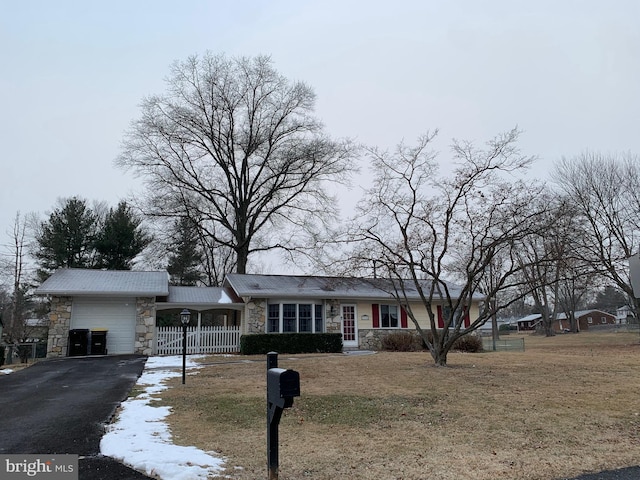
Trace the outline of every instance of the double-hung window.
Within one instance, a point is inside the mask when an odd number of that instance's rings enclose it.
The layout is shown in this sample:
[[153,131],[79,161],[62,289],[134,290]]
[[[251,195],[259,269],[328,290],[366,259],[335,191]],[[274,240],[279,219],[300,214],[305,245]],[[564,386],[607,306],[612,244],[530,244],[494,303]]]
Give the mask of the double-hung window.
[[297,304],[282,304],[282,332],[291,333],[297,331],[297,310]]
[[380,320],[382,328],[398,328],[398,305],[388,305],[380,304]]
[[269,304],[268,307],[267,330],[268,333],[272,333],[279,332],[280,326],[280,304]]
[[396,329],[401,328],[407,328],[407,310],[396,304],[380,304],[374,303],[371,305],[372,311],[372,325],[373,329],[382,328]]

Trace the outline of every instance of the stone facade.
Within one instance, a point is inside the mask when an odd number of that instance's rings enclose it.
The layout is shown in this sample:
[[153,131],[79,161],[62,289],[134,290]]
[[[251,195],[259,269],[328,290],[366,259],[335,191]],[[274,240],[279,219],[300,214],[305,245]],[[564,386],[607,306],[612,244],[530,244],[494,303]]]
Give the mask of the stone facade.
[[60,296],[55,296],[51,298],[51,306],[49,314],[49,329],[47,349],[47,357],[57,357],[66,356],[68,351],[68,344],[72,304],[72,297]]
[[136,321],[135,334],[134,353],[148,356],[154,354],[155,340],[155,328],[156,318],[155,297],[138,297],[136,300]]
[[420,342],[419,335],[415,330],[407,329],[359,329],[359,348],[365,350],[372,350],[376,351],[382,349],[382,341],[385,336],[394,333],[408,333],[416,337],[416,342]]
[[328,300],[327,303],[326,314],[326,318],[325,329],[326,333],[342,333],[342,322],[340,310],[340,300]]
[[264,333],[266,332],[265,324],[266,318],[267,301],[263,299],[253,299],[248,303],[246,304],[245,311],[246,316],[244,320],[246,321],[245,333],[249,334]]

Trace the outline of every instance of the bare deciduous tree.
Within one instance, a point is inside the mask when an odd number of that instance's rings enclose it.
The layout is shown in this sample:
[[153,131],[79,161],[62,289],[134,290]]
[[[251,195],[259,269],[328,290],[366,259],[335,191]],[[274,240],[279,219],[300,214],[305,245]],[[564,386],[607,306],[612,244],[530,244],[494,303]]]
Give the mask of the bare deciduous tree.
[[2,309],[2,318],[4,326],[3,335],[6,342],[9,346],[8,361],[11,362],[13,349],[17,344],[26,340],[33,329],[27,323],[27,317],[31,310],[30,286],[27,280],[26,264],[27,244],[27,231],[28,219],[18,212],[15,218],[13,228],[10,234],[11,243],[7,250],[6,259],[2,263],[3,269],[11,280],[10,290],[7,300]]
[[[229,58],[207,54],[201,57],[194,56],[172,66],[165,95],[149,96],[142,102],[142,116],[133,123],[125,138],[122,151],[116,162],[119,166],[131,169],[145,180],[148,194],[144,203],[144,211],[152,216],[185,217],[201,220],[200,226],[215,244],[231,249],[235,253],[238,272],[245,273],[250,254],[261,251],[295,248],[304,234],[322,224],[334,211],[334,201],[323,186],[324,181],[345,182],[351,169],[353,149],[350,143],[333,141],[323,133],[323,126],[313,115],[315,94],[309,86],[301,82],[290,82],[276,71],[268,57]],[[287,245],[282,240],[282,233],[289,235]]]
[[626,293],[635,303],[636,316],[640,318],[640,300],[634,298],[628,267],[628,258],[639,253],[640,211],[640,158],[633,154],[619,155],[602,155],[597,153],[587,152],[570,159],[564,158],[556,165],[553,176],[559,192],[567,198],[576,213],[584,244],[581,250],[581,260],[588,265],[593,273],[599,273]]
[[[369,265],[376,265],[378,275],[387,276],[394,281],[396,298],[407,310],[408,315],[427,346],[436,365],[446,365],[448,353],[457,339],[477,329],[493,315],[518,299],[512,296],[499,296],[500,292],[521,286],[521,264],[515,256],[515,245],[538,226],[539,212],[531,208],[533,199],[539,190],[536,186],[514,180],[510,174],[528,166],[534,159],[521,155],[516,145],[519,132],[515,129],[491,140],[485,149],[479,149],[469,142],[454,141],[452,148],[454,171],[450,178],[437,176],[436,154],[429,150],[435,134],[423,136],[414,148],[402,144],[392,153],[375,149],[370,150],[376,181],[359,206],[358,237],[364,244],[360,250],[360,260]],[[428,315],[431,334],[421,328],[404,292],[407,285],[418,291]],[[465,325],[464,318],[469,305],[482,298],[479,315]],[[438,329],[435,313],[437,304],[447,313],[444,317],[444,328]]]

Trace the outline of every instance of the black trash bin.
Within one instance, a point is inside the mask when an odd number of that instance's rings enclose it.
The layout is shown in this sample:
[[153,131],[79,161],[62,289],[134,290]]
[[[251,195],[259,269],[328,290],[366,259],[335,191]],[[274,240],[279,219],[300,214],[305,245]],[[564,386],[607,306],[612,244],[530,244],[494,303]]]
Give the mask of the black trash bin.
[[84,356],[88,354],[90,329],[73,329],[69,331],[69,356]]
[[107,329],[95,329],[91,331],[90,355],[107,355]]

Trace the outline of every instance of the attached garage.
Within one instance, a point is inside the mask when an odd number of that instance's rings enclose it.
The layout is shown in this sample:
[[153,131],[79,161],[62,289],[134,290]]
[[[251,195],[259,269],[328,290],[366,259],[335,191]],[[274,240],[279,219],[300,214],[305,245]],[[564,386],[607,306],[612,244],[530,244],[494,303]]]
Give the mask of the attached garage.
[[[36,290],[37,294],[48,296],[50,300],[48,350],[47,357],[73,356],[91,354],[131,354],[152,355],[155,343],[155,311],[156,298],[166,298],[168,294],[168,274],[164,271],[112,271],[62,268],[56,271]],[[103,340],[106,329],[106,346]],[[94,334],[90,336],[88,332],[93,330]]]
[[106,348],[108,354],[132,354],[135,350],[134,345],[136,321],[136,298],[84,298],[78,297],[73,299],[71,315],[70,329],[87,329],[91,330],[104,329],[108,331],[106,337],[107,341]]

